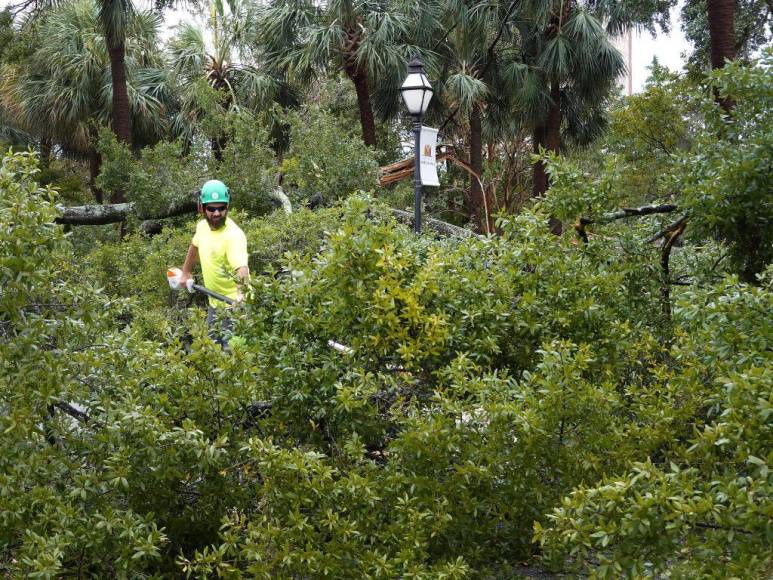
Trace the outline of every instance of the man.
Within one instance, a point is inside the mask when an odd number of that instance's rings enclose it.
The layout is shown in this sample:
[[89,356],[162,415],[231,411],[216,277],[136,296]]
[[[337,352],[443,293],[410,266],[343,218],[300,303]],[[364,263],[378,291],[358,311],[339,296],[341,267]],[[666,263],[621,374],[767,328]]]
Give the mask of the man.
[[[204,287],[238,301],[242,299],[242,286],[248,279],[249,275],[246,237],[242,230],[227,215],[230,198],[229,189],[219,180],[209,180],[202,186],[200,193],[198,211],[205,218],[197,223],[196,231],[188,250],[183,267],[180,281],[183,288],[191,275],[191,271],[197,260],[201,263]],[[210,297],[208,309],[207,323],[211,328],[219,314],[223,313],[228,304]],[[210,335],[225,348],[228,343],[227,336],[233,327],[230,318],[222,317],[221,333],[211,331]]]

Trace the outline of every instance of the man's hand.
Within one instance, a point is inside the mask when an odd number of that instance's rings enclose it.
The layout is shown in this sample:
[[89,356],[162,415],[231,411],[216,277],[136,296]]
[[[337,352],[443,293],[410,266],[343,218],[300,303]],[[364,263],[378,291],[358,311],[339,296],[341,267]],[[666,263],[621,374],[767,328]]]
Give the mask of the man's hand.
[[249,279],[249,270],[247,266],[243,266],[238,268],[236,272],[237,284],[237,289],[236,304],[244,302],[244,285]]
[[191,271],[194,265],[198,260],[198,248],[191,244],[188,250],[179,280],[181,287],[185,287],[189,292],[193,291],[189,287],[191,276]]
[[186,289],[190,293],[194,293],[193,287],[194,281],[193,277],[189,274],[181,274],[179,281],[180,281],[180,287]]

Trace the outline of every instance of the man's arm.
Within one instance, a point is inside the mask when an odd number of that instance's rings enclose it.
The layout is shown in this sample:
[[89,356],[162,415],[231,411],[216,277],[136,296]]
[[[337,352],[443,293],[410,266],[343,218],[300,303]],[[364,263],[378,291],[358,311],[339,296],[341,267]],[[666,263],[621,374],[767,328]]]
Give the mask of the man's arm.
[[247,264],[238,268],[236,272],[237,284],[237,301],[241,301],[243,298],[243,290],[245,285],[249,279],[249,270]]
[[185,287],[187,280],[191,278],[191,270],[198,260],[199,255],[198,253],[198,249],[194,244],[190,244],[184,263],[180,280],[181,286]]

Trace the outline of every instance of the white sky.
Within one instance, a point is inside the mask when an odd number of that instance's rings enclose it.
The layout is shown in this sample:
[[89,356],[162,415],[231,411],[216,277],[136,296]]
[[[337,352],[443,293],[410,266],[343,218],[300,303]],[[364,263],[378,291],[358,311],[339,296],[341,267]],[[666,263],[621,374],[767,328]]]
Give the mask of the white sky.
[[653,57],[657,57],[660,64],[674,71],[680,71],[686,59],[684,58],[690,47],[680,27],[681,23],[679,17],[680,11],[683,3],[681,0],[678,6],[672,9],[670,14],[671,20],[671,30],[669,34],[658,34],[654,39],[649,32],[639,33],[634,33],[632,56],[632,78],[633,92],[640,92],[649,74],[648,69],[652,62]]

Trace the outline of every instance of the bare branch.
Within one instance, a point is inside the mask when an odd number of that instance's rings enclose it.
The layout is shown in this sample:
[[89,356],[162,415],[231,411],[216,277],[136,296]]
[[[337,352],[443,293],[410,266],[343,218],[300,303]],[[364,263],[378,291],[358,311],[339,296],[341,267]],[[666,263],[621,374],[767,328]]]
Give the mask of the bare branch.
[[660,232],[649,238],[644,242],[647,244],[652,243],[661,239],[673,232],[682,226],[688,219],[688,214],[684,214],[679,218]]
[[671,204],[662,204],[658,205],[649,205],[636,208],[623,208],[604,214],[596,219],[579,217],[579,223],[583,225],[587,225],[599,223],[609,223],[616,220],[632,217],[637,217],[655,214],[670,213],[678,210],[678,206]]
[[90,415],[65,402],[59,402],[52,405],[83,424],[90,424],[96,427],[101,427],[102,425],[98,422],[93,420]]

